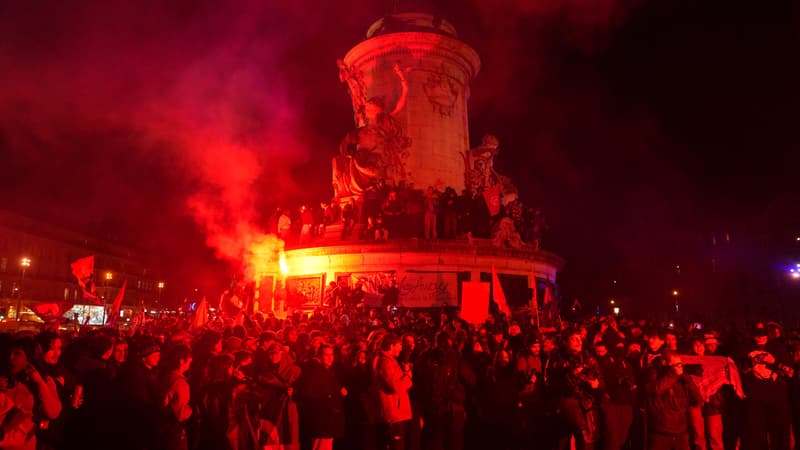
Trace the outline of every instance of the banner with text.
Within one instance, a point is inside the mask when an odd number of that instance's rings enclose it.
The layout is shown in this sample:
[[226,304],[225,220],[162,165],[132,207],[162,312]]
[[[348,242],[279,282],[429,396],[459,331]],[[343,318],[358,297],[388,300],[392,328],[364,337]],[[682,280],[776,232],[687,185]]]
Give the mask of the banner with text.
[[457,273],[453,272],[404,272],[398,278],[398,286],[400,291],[399,304],[404,307],[425,307],[458,306]]

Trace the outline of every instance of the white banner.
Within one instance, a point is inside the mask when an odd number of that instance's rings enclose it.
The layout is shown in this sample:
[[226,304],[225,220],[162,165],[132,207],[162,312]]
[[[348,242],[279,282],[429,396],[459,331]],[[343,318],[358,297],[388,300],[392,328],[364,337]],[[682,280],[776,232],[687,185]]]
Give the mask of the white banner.
[[399,305],[405,307],[425,307],[458,306],[457,274],[453,272],[406,272],[398,275],[398,286],[400,290]]

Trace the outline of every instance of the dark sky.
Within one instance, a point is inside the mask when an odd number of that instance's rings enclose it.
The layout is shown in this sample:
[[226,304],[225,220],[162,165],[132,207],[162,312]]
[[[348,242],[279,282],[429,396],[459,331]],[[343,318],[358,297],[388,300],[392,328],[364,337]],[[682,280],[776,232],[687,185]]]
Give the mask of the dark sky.
[[[343,135],[353,126],[346,88],[339,82],[335,61],[361,40],[369,24],[387,11],[386,2],[355,0],[341,2],[203,1],[29,1],[0,1],[0,206],[139,246],[154,255],[154,266],[180,286],[211,286],[231,273],[204,244],[206,229],[230,228],[240,221],[262,222],[275,204],[294,205],[328,196],[329,161]],[[525,201],[544,208],[552,229],[544,245],[569,259],[563,278],[565,295],[587,298],[606,296],[610,281],[618,278],[622,290],[639,297],[658,295],[674,265],[702,271],[711,232],[732,229],[782,236],[797,226],[799,68],[800,22],[794,1],[757,2],[710,0],[518,0],[445,2],[444,14],[482,57],[483,68],[471,87],[470,122],[473,144],[487,131],[499,136],[501,146],[496,168],[517,180]]]

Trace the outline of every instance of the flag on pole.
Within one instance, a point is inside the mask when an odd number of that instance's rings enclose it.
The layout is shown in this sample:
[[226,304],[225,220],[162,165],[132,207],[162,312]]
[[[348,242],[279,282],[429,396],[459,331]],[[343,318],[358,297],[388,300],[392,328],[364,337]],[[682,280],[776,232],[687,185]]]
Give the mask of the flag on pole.
[[205,295],[198,304],[195,312],[195,316],[192,324],[192,328],[197,329],[202,327],[208,322],[208,318],[209,310],[208,304]]
[[545,290],[544,294],[543,303],[544,315],[547,320],[548,326],[552,326],[555,321],[554,306],[549,279],[545,286]]
[[498,306],[500,312],[504,312],[509,318],[511,316],[511,312],[508,305],[494,265],[492,267],[492,279],[493,299]]
[[122,302],[126,291],[127,279],[125,279],[122,286],[120,290],[116,296],[111,306],[107,323],[113,324],[118,320]]
[[532,313],[535,319],[536,326],[540,328],[540,321],[538,303],[538,299],[537,301],[538,296],[536,280],[535,273],[532,269],[531,274],[532,294],[531,303],[531,307]]
[[72,272],[81,288],[82,288],[83,298],[91,301],[98,306],[102,303],[96,294],[96,287],[93,280],[94,270],[94,254],[77,260],[71,263]]
[[544,296],[543,301],[543,305],[548,305],[553,302],[550,286],[549,279],[547,284],[546,284]]
[[483,191],[483,196],[491,216],[496,216],[500,211],[500,196],[501,188],[500,183]]
[[50,303],[41,303],[31,306],[31,308],[37,316],[46,322],[59,319],[67,311],[73,306],[70,302],[54,302]]

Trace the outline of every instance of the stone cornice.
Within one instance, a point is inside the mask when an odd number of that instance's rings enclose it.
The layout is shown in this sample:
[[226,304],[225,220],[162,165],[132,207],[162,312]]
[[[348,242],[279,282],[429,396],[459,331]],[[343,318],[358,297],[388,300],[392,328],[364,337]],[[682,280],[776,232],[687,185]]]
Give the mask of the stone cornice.
[[311,256],[324,256],[354,254],[377,253],[416,254],[434,254],[467,255],[479,257],[496,257],[521,259],[553,265],[557,270],[561,270],[565,264],[565,260],[556,254],[541,250],[535,250],[531,247],[524,247],[520,249],[502,248],[491,244],[489,240],[473,240],[472,244],[465,241],[447,241],[429,242],[417,239],[410,239],[406,240],[393,240],[383,243],[335,243],[328,245],[298,248],[287,248],[286,253],[288,258]]
[[344,60],[347,65],[361,67],[366,63],[381,57],[402,56],[418,53],[423,54],[428,58],[432,56],[451,61],[463,71],[464,77],[463,81],[467,82],[476,76],[480,69],[480,58],[476,51],[463,42],[453,38],[439,34],[420,32],[405,32],[401,33],[393,33],[370,38],[353,47],[345,56]]

